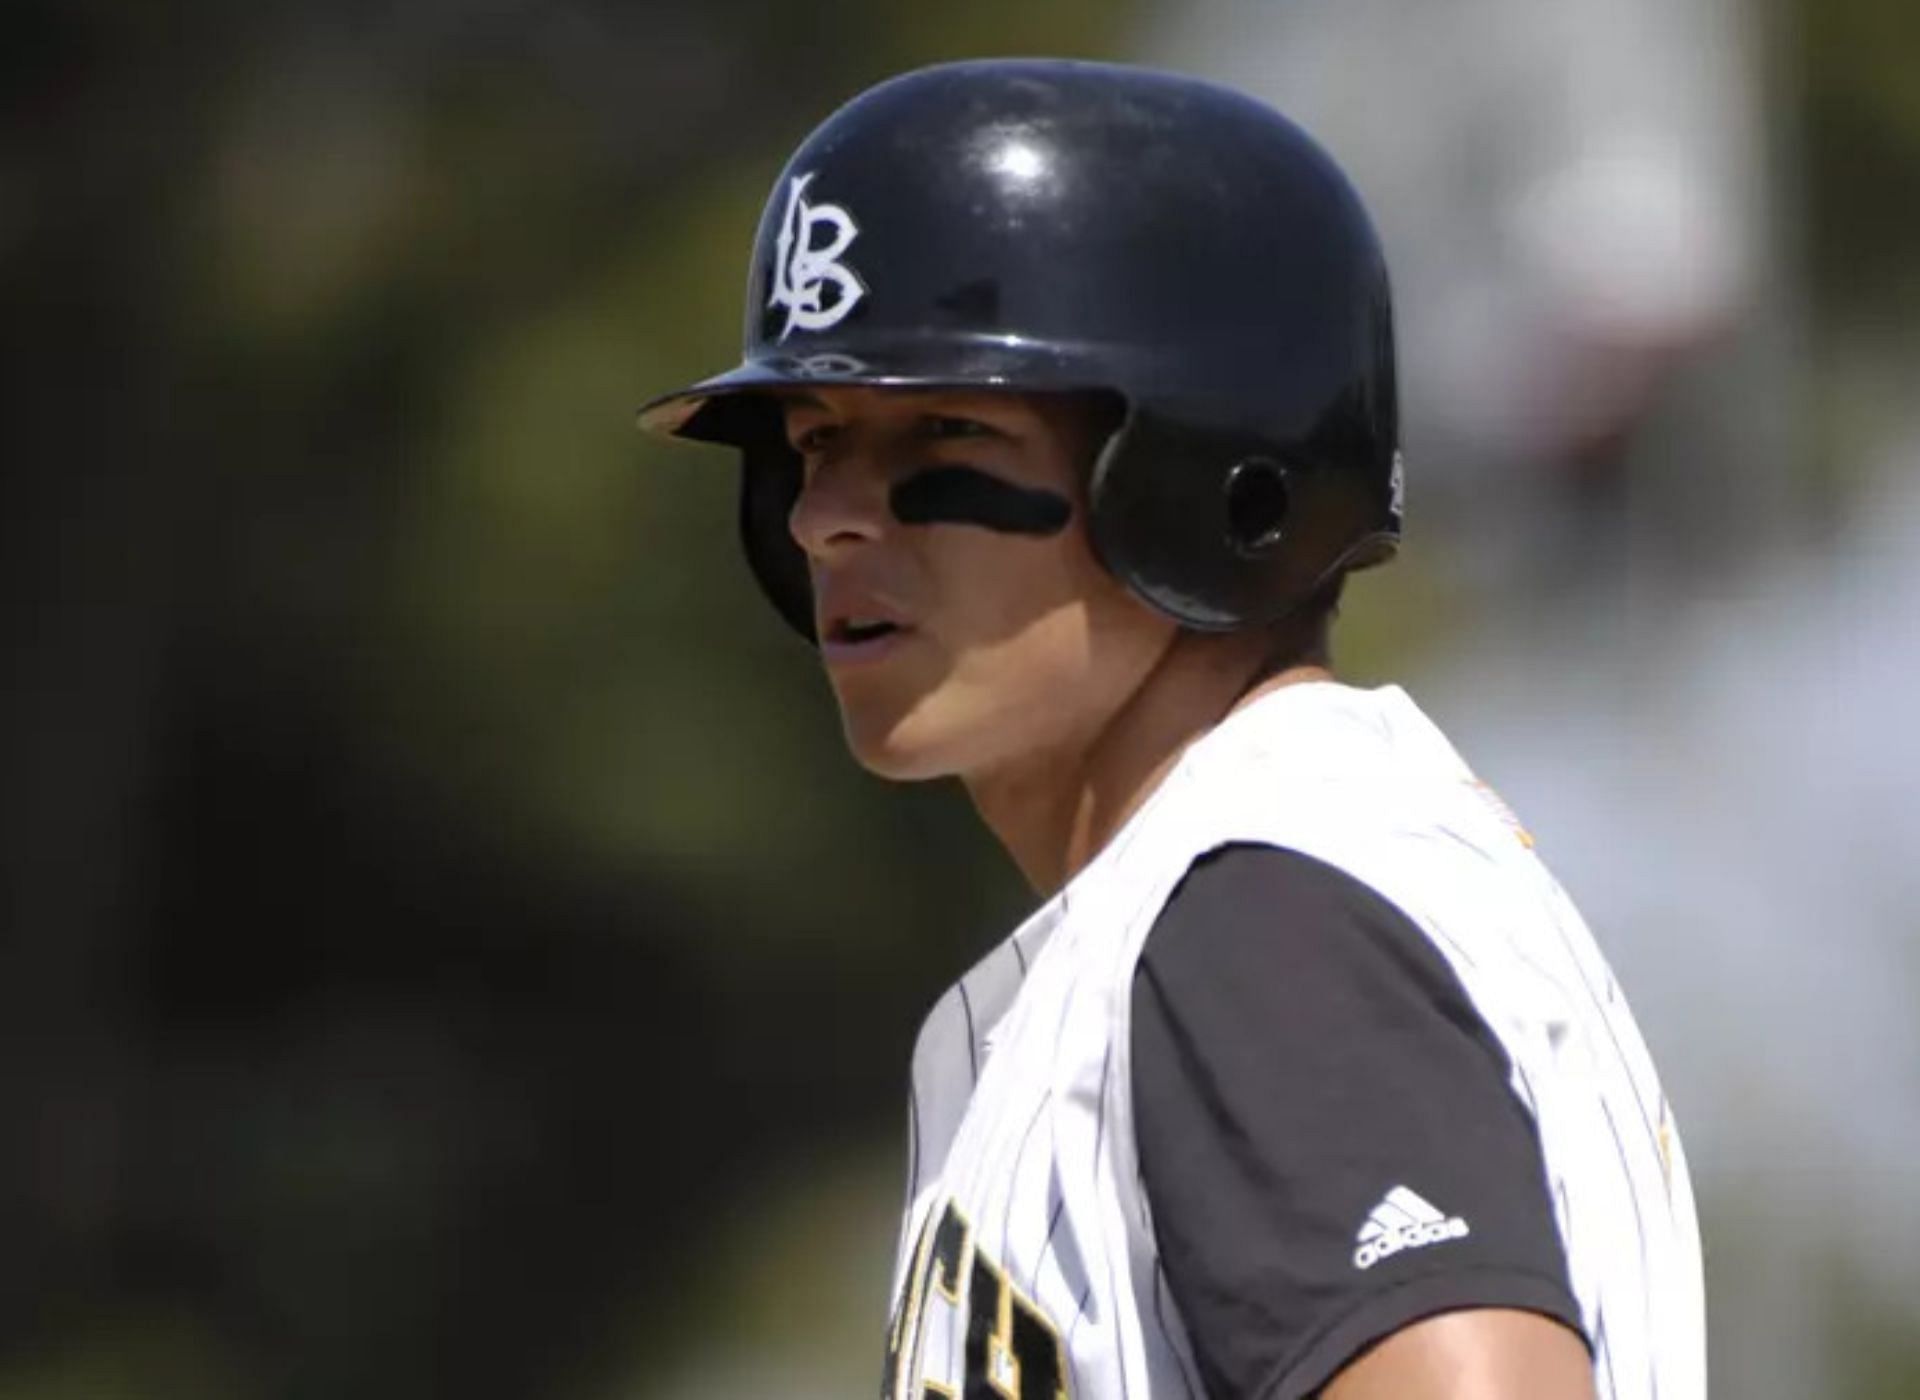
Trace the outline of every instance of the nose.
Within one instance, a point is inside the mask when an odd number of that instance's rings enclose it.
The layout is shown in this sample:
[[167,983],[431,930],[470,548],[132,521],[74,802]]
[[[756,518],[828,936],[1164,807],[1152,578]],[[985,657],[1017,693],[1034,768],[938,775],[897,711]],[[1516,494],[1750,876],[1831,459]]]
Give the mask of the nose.
[[890,519],[885,474],[868,455],[847,453],[822,463],[805,480],[788,517],[791,536],[812,561],[825,562],[882,535]]

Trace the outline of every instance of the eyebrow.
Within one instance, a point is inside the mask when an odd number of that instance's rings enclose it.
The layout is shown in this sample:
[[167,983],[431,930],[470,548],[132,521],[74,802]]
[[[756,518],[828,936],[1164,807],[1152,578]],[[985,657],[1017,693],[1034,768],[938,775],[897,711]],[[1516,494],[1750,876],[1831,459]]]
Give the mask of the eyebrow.
[[986,435],[1011,442],[1018,439],[1017,433],[999,423],[972,412],[962,411],[943,413],[931,413],[923,414],[923,418],[951,418],[960,419],[974,424],[984,431]]
[[[954,406],[945,411],[935,404],[920,406],[916,415],[921,421],[945,418],[962,419],[976,424],[989,435],[1012,441],[1018,436],[1014,431],[982,415],[970,406]],[[810,392],[794,390],[782,390],[776,400],[784,406],[808,409],[826,413],[832,413],[831,405]]]

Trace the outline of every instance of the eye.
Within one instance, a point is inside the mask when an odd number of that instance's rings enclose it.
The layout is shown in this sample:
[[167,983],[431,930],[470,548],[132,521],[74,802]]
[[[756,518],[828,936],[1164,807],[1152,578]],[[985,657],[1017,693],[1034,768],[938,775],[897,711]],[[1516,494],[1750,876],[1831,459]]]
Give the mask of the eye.
[[927,436],[936,439],[963,438],[996,435],[996,430],[984,423],[974,419],[956,416],[934,415],[924,420],[924,430]]
[[804,426],[789,432],[789,440],[793,450],[804,456],[813,456],[828,451],[840,432],[840,425],[832,423],[818,423],[810,426]]

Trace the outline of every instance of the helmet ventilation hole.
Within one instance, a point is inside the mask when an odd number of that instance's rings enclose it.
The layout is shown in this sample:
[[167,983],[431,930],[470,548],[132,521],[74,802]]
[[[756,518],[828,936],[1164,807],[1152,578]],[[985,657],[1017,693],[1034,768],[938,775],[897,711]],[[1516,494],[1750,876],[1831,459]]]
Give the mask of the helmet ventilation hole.
[[1239,461],[1228,474],[1224,487],[1228,537],[1235,550],[1244,555],[1260,554],[1281,542],[1290,505],[1286,471],[1271,459],[1255,457]]

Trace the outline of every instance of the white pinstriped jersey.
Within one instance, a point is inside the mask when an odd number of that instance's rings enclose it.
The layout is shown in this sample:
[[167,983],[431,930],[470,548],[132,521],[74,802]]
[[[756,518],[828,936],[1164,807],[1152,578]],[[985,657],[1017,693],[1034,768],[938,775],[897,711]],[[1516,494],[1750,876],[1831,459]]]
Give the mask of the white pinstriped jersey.
[[1195,859],[1228,843],[1259,843],[1301,852],[1351,875],[1396,905],[1444,957],[1511,1062],[1510,1086],[1536,1125],[1569,1279],[1593,1353],[1601,1400],[1702,1400],[1705,1394],[1703,1290],[1695,1211],[1680,1142],[1651,1061],[1618,987],[1578,913],[1532,851],[1531,840],[1400,689],[1364,691],[1329,682],[1287,686],[1243,708],[1189,749],[1145,805],[1086,868],[949,992],[929,1016],[914,1057],[911,1180],[888,1339],[884,1394],[892,1400],[1003,1394],[1016,1400],[1162,1400],[1203,1395],[1186,1333],[1161,1269],[1133,1131],[1130,1017],[1132,976],[1148,931]]

